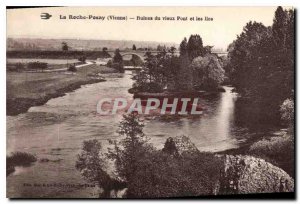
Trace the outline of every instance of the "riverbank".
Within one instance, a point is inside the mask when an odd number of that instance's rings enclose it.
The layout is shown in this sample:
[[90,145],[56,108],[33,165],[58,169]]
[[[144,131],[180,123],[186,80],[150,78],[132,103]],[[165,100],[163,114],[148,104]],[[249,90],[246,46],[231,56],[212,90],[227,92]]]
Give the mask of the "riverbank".
[[73,91],[79,88],[83,85],[101,82],[105,81],[104,78],[99,76],[98,73],[106,72],[109,68],[113,72],[117,72],[110,68],[104,66],[100,66],[95,64],[85,66],[78,69],[76,73],[66,72],[38,73],[12,72],[7,72],[7,115],[17,115],[21,113],[27,112],[29,108],[33,106],[37,106],[45,104],[48,100],[65,95],[65,93]]

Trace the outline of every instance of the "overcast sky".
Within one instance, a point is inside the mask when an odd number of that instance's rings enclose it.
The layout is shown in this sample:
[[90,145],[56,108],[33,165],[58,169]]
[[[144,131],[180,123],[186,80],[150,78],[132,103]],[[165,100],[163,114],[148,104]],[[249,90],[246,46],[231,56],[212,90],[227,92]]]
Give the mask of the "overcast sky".
[[[236,35],[241,33],[244,25],[251,20],[261,22],[267,26],[272,25],[274,14],[276,7],[147,7],[69,7],[63,7],[59,8],[44,8],[22,9],[7,10],[7,37],[30,37],[53,38],[69,38],[92,39],[115,40],[129,40],[148,41],[169,42],[180,43],[184,37],[188,37],[192,34],[200,34],[205,45],[212,45],[218,48],[222,48],[226,49],[229,43],[236,39]],[[162,21],[153,21],[131,20],[130,18],[137,18],[137,16],[153,17],[157,16],[161,17],[165,16],[178,18],[176,16],[188,17],[189,20],[192,17],[200,17],[205,18],[205,16],[213,18],[213,21]],[[85,16],[89,15],[100,16],[105,16],[105,20],[74,20],[68,19],[64,20],[60,19],[60,15],[72,15],[76,16],[80,15]],[[128,21],[107,20],[108,15],[121,16],[127,16]],[[53,15],[49,20],[43,20],[39,17],[43,11]]]

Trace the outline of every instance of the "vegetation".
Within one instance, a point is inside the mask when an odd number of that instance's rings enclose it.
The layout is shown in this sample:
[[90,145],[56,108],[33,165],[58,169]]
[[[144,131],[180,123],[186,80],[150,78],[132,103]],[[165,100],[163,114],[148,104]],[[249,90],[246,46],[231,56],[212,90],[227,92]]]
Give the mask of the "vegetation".
[[290,176],[294,177],[294,161],[295,163],[294,156],[295,152],[294,145],[294,141],[292,136],[288,134],[284,136],[280,136],[272,137],[268,139],[263,139],[257,142],[250,146],[249,150],[249,154],[261,158],[265,159],[265,160],[270,162],[286,171]]
[[18,166],[28,166],[32,164],[32,163],[37,161],[37,158],[33,155],[29,153],[23,152],[15,152],[8,156],[6,158],[6,176],[7,176],[13,172],[15,171],[15,167]]
[[27,51],[21,50],[23,51],[7,51],[7,58],[29,58],[50,59],[79,59],[82,55],[87,56],[85,57],[89,59],[106,58],[111,58],[110,54],[106,51],[84,51],[84,54],[82,51],[74,50],[68,50],[68,52],[60,50],[53,51],[45,50],[25,50]]
[[135,44],[133,44],[132,49],[132,50],[136,50],[137,49]]
[[36,70],[43,70],[47,68],[48,68],[48,64],[43,62],[30,62],[27,64],[27,68],[29,69]]
[[62,42],[62,50],[64,51],[68,51],[69,49],[69,47],[67,43],[66,42]]
[[291,99],[286,99],[280,107],[281,117],[282,120],[289,126],[290,130],[292,130],[293,132],[294,126],[294,101]]
[[77,72],[77,69],[74,64],[71,64],[70,66],[69,64],[68,71],[73,72]]
[[136,78],[136,82],[133,87],[136,90],[140,92],[161,92],[165,89],[169,91],[194,91],[199,89],[199,88],[207,90],[217,90],[217,87],[223,82],[224,76],[224,70],[222,69],[220,61],[218,57],[210,52],[211,46],[203,47],[202,38],[198,35],[190,35],[189,41],[185,37],[179,46],[180,56],[175,56],[175,47],[171,47],[167,52],[162,46],[158,46],[158,50],[162,50],[158,55],[152,55],[150,51],[147,52],[145,62],[142,70]]
[[84,56],[80,56],[78,59],[80,62],[85,63],[86,61],[86,56],[82,55]]
[[101,152],[102,148],[101,143],[96,140],[90,140],[88,141],[84,141],[83,144],[82,152],[78,155],[78,159],[75,166],[77,170],[79,170],[84,178],[91,182],[96,183],[101,187],[103,188],[103,192],[100,196],[100,197],[109,198],[110,196],[110,191],[114,189],[122,188],[122,183],[117,180],[111,178],[109,174],[104,170],[106,162],[104,156]]
[[271,27],[267,27],[260,23],[254,22],[247,23],[243,31],[229,47],[229,57],[228,70],[230,70],[230,79],[238,92],[243,96],[249,98],[250,102],[248,111],[257,113],[255,119],[260,123],[280,121],[280,105],[288,98],[293,98],[294,76],[294,10],[283,10],[282,7],[278,7],[275,13],[273,24]]
[[193,70],[193,76],[197,76],[198,77],[194,77],[194,86],[199,87],[203,89],[208,89],[208,90],[212,89],[212,90],[219,86],[223,81],[224,79],[224,72],[218,59],[215,55],[206,54],[206,55],[202,57],[200,56],[194,59],[191,65],[191,66]]
[[118,49],[116,49],[114,54],[115,54],[112,60],[112,68],[118,69],[117,70],[120,72],[124,72],[123,62],[123,58],[121,54],[120,55],[120,50]]
[[[170,139],[167,141],[163,150],[157,150],[147,143],[147,138],[143,132],[143,125],[139,120],[137,114],[124,115],[119,127],[119,132],[121,139],[117,141],[109,141],[114,147],[109,149],[109,153],[105,156],[115,162],[116,171],[119,179],[114,181],[120,182],[120,180],[125,182],[125,187],[127,188],[126,197],[131,198],[145,198],[208,195],[213,194],[219,177],[220,170],[224,168],[222,160],[210,153],[192,152],[186,151],[179,154],[177,150],[174,150],[174,143],[170,144]],[[87,180],[93,181],[97,180],[103,188],[107,188],[104,185],[112,186],[110,184],[112,177],[109,178],[109,174],[105,165],[105,160],[100,152],[101,146],[97,140],[84,142],[83,152],[79,156],[76,166]]]

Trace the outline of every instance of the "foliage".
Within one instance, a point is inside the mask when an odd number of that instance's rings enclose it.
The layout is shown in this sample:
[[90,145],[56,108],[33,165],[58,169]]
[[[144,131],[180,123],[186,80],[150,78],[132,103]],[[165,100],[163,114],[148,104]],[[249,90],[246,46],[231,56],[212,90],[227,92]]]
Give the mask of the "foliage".
[[290,99],[286,99],[280,107],[281,117],[282,121],[283,119],[292,129],[294,126],[294,101]]
[[27,68],[29,69],[33,69],[40,70],[38,69],[42,70],[46,69],[48,66],[48,64],[43,62],[38,62],[39,61],[35,62],[30,62],[27,64]]
[[224,72],[218,59],[215,55],[211,54],[207,54],[203,57],[200,56],[194,59],[191,65],[193,72],[194,80],[194,86],[203,88],[208,89],[214,89],[220,85],[223,82],[224,78]]
[[135,172],[138,168],[137,163],[138,160],[143,158],[146,153],[150,147],[146,143],[147,141],[143,131],[144,124],[139,121],[138,116],[134,113],[132,113],[127,115],[123,115],[123,119],[120,123],[118,132],[121,137],[124,137],[119,141],[109,141],[114,145],[114,149],[109,149],[108,158],[115,160],[116,169],[120,178],[128,183],[132,182],[135,178],[134,177]]
[[135,44],[133,44],[132,50],[136,50],[137,49]]
[[113,62],[113,68],[114,68],[118,70],[120,71],[118,72],[124,72],[123,63],[123,58],[121,54],[120,55],[120,50],[118,49],[116,49],[114,54],[115,54],[112,60]]
[[135,67],[137,66],[141,66],[143,63],[142,59],[138,56],[136,55],[132,55],[132,58],[130,60],[131,64]]
[[78,59],[79,61],[85,63],[86,61],[86,56],[82,55],[84,56],[80,56]]
[[[83,55],[83,52],[78,50],[70,50],[66,51],[58,50],[25,50],[27,51],[21,50],[13,50],[11,51],[7,51],[7,58],[29,58],[50,59],[77,59]],[[88,51],[84,51],[84,54],[87,58],[96,60],[98,58],[109,58],[111,57],[109,53],[108,52],[100,51],[96,51],[86,50]]]
[[279,107],[285,99],[291,97],[294,84],[294,10],[285,11],[279,6],[276,11],[272,27],[267,27],[260,23],[254,22],[247,23],[243,31],[231,45],[228,49],[229,64],[231,72],[230,77],[231,81],[239,93],[250,98],[251,98],[254,107],[266,107],[257,114],[257,121],[278,121],[280,117]]
[[251,145],[249,149],[249,154],[258,157],[262,158],[270,162],[286,171],[290,176],[294,177],[294,171],[292,167],[294,166],[294,142],[293,137],[289,135],[284,135],[286,136],[280,136],[272,137],[268,139],[263,139]]
[[37,161],[37,158],[33,155],[29,153],[23,152],[13,152],[11,155],[6,157],[6,176],[7,176],[15,170],[15,166],[28,166],[32,163]]
[[93,140],[84,141],[83,144],[82,152],[78,155],[78,158],[75,165],[76,169],[80,171],[81,175],[87,180],[91,182],[96,183],[101,187],[105,190],[104,191],[102,195],[99,196],[104,197],[105,197],[109,198],[111,189],[118,189],[118,185],[122,183],[112,178],[111,177],[107,172],[106,165],[106,161],[104,156],[101,152],[102,148],[101,143],[97,140],[95,139]]
[[17,71],[15,72],[23,71],[25,69],[25,65],[22,63],[17,63],[15,64],[7,64],[7,71]]
[[69,49],[69,47],[67,43],[66,42],[62,42],[62,50],[64,51],[68,51]]
[[196,34],[197,35],[191,35],[187,43],[187,49],[188,55],[191,61],[192,60],[199,56],[203,56],[204,52],[203,45],[202,37],[201,39],[200,35]]
[[135,178],[132,182],[128,184],[128,189],[127,196],[137,198],[155,198],[178,197],[192,196],[209,195],[213,195],[217,183],[219,179],[219,172],[223,167],[224,169],[222,160],[209,153],[194,153],[196,154],[185,153],[179,157],[174,157],[173,155],[159,151],[153,151],[148,154],[144,158],[139,160],[137,164],[138,168],[135,174]]
[[68,71],[73,72],[77,72],[77,67],[76,69],[75,65],[71,64],[70,66],[69,64]]

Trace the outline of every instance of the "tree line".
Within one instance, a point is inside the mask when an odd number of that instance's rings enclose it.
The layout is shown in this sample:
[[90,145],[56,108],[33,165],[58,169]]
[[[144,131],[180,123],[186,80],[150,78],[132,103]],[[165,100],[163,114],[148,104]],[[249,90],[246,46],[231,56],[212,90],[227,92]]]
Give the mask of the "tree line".
[[[225,69],[228,73],[231,82],[239,93],[243,96],[244,101],[240,100],[241,103],[247,103],[249,113],[245,112],[246,116],[256,115],[255,121],[262,122],[278,120],[280,117],[280,106],[286,104],[286,106],[294,106],[288,103],[293,103],[294,93],[294,41],[295,37],[294,24],[294,10],[285,10],[281,7],[277,7],[272,26],[265,27],[262,23],[252,22],[247,23],[241,34],[237,36],[237,39],[230,44],[228,48],[228,62]],[[252,114],[249,112],[255,112],[259,114]],[[285,103],[283,102],[289,100]]]

